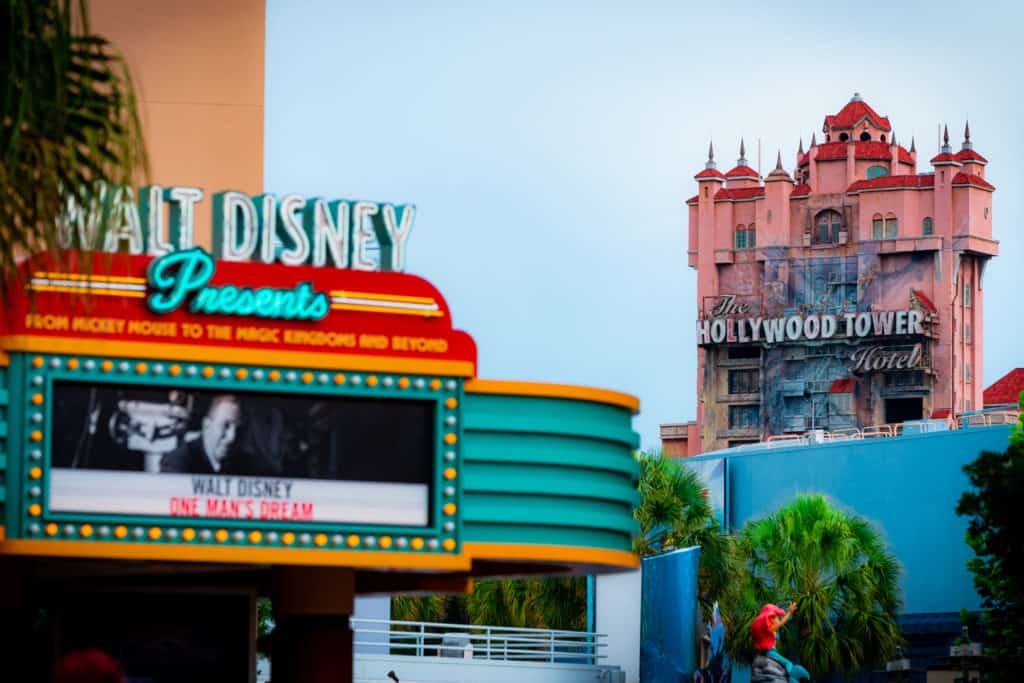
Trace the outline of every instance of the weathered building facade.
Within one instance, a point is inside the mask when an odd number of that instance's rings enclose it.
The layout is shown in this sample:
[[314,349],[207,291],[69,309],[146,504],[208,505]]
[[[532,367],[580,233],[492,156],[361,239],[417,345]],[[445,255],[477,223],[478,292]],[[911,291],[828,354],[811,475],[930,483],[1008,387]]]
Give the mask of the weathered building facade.
[[[697,194],[686,201],[689,214],[689,263],[698,273],[697,327],[699,370],[697,423],[690,430],[689,454],[758,441],[769,436],[820,429],[838,431],[960,413],[982,407],[982,277],[987,260],[998,253],[992,230],[992,186],[985,178],[986,159],[974,150],[967,127],[959,150],[954,151],[947,138],[922,172],[913,140],[908,150],[896,142],[891,123],[856,95],[837,114],[825,117],[820,144],[815,134],[806,152],[801,143],[792,177],[780,162],[764,179],[746,162],[742,142],[737,166],[724,173],[717,169],[711,149],[705,169],[696,175]],[[667,426],[685,438],[683,425]]]

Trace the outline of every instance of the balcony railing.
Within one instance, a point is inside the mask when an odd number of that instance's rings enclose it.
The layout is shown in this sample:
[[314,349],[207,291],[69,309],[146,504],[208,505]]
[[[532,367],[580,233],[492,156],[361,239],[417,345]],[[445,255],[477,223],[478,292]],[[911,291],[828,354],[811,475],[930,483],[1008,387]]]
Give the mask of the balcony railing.
[[354,635],[354,646],[368,654],[386,654],[425,657],[448,657],[484,660],[596,665],[607,656],[598,653],[599,648],[607,648],[607,635],[593,632],[436,623],[352,618],[350,622]]

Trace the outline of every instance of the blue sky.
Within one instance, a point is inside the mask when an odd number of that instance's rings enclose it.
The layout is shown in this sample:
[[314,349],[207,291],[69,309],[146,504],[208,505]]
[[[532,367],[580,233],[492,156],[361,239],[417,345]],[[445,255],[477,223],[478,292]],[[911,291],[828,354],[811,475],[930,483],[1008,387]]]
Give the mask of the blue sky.
[[473,334],[479,346],[480,377],[577,383],[628,391],[640,397],[643,409],[635,424],[645,447],[656,447],[658,423],[692,419],[696,413],[695,272],[686,267],[687,220],[684,200],[696,192],[692,176],[703,168],[710,136],[721,168],[732,167],[742,135],[755,166],[759,139],[768,170],[779,148],[790,171],[797,146],[859,91],[875,109],[891,118],[897,138],[907,145],[913,134],[924,160],[935,153],[937,124],[947,122],[957,146],[968,115],[975,148],[990,160],[986,178],[996,186],[992,222],[1002,252],[985,273],[986,385],[1024,361],[1020,345],[1020,267],[1024,260],[1024,115],[1019,36],[1024,10],[1018,3],[732,3],[575,3],[571,2],[353,3],[269,1],[267,11],[265,182],[267,191],[417,204],[417,217],[408,246],[408,271],[428,278],[446,294],[456,326]]

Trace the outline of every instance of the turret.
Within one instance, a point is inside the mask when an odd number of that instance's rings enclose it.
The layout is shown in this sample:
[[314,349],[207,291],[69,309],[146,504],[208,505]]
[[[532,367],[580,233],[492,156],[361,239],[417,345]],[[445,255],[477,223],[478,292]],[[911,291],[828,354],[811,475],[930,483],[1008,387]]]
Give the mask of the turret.
[[984,170],[988,160],[973,149],[973,144],[970,139],[970,132],[969,123],[965,123],[964,140],[961,147],[961,151],[955,155],[955,159],[961,163],[963,172],[982,178],[984,178]]
[[794,186],[793,180],[782,166],[780,151],[777,157],[777,162],[776,166],[765,179],[765,199],[759,204],[757,222],[758,228],[757,232],[758,246],[766,246],[773,245],[786,246],[789,241],[790,216],[789,203],[789,198]]
[[745,154],[745,147],[744,142],[741,138],[740,149],[740,155],[736,166],[725,174],[726,180],[726,187],[731,189],[736,188],[755,187],[760,184],[761,179],[757,172],[749,166]]

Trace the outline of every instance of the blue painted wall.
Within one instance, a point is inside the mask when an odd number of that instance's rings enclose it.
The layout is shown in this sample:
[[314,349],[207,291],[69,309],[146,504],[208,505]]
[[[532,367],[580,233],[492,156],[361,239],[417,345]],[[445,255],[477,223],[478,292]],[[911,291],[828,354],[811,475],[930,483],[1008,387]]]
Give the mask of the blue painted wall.
[[955,612],[962,608],[976,609],[980,606],[965,562],[973,555],[964,540],[967,519],[955,515],[956,502],[969,485],[962,468],[984,450],[1003,451],[1008,447],[1009,425],[867,440],[838,442],[817,446],[800,446],[732,452],[722,450],[695,459],[728,457],[728,468],[726,504],[731,525],[737,529],[749,520],[767,515],[801,493],[822,493],[852,512],[877,523],[903,567],[905,614]]
[[640,671],[640,683],[677,683],[683,680],[689,680],[698,663],[696,650],[697,640],[696,629],[698,621],[697,606],[697,577],[700,548],[692,547],[642,559]]

